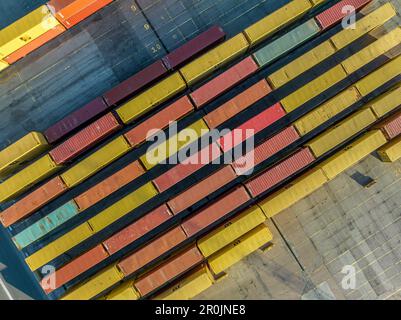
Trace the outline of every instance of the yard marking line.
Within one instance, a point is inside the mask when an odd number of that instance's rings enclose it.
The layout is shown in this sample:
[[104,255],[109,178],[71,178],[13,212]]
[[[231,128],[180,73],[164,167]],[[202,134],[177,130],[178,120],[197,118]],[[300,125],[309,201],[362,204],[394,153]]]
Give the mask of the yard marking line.
[[2,278],[0,276],[0,284],[3,289],[8,297],[10,301],[11,300],[15,300],[14,299],[6,286]]

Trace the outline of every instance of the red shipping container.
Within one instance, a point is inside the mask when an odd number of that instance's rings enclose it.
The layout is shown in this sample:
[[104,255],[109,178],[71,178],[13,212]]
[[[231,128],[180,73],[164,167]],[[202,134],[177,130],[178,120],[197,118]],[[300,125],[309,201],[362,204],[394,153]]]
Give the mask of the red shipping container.
[[229,164],[206,178],[193,186],[172,199],[168,201],[168,205],[173,213],[177,214],[193,205],[194,204],[217,190],[235,179],[236,175],[233,169]]
[[[43,278],[41,282],[41,285],[44,291],[48,294],[77,277],[78,276],[104,260],[109,256],[106,251],[101,244],[100,244],[95,247],[62,267],[60,269],[56,270],[54,274],[51,274]],[[52,276],[54,276],[55,286],[51,288],[49,286]]]
[[213,143],[196,154],[188,158],[187,161],[178,164],[174,167],[155,179],[153,181],[155,185],[160,193],[172,187],[184,179],[211,162],[216,159],[221,155],[221,151],[217,144]]
[[262,174],[252,179],[245,184],[248,190],[253,197],[257,196],[268,190],[278,184],[285,179],[289,177],[308,165],[308,164],[312,163],[315,159],[308,147],[298,151],[286,159],[263,172]]
[[70,28],[75,25],[82,21],[99,10],[112,2],[114,0],[51,0],[47,3],[50,10],[55,16],[66,28]]
[[152,292],[160,287],[164,284],[182,275],[204,261],[204,259],[200,251],[194,246],[187,250],[174,257],[167,262],[158,267],[134,283],[134,285],[139,293],[144,296]]
[[158,129],[162,130],[168,126],[171,121],[176,121],[194,110],[194,107],[186,95],[162,110],[157,113],[153,116],[141,123],[131,130],[124,135],[128,141],[133,147],[137,146],[146,140],[148,134],[151,130]]
[[226,215],[245,203],[251,199],[243,186],[237,189],[222,197],[218,200],[187,220],[182,223],[182,227],[187,235],[189,237],[190,237],[198,233],[203,229],[222,218]]
[[[316,16],[316,19],[319,23],[323,30],[324,30],[343,20],[345,17],[353,12],[357,11],[367,5],[372,0],[343,0],[336,4],[330,8],[324,11],[320,14]],[[346,11],[347,7],[355,9],[353,10],[347,10]]]
[[399,135],[401,135],[401,112],[398,113],[385,120],[376,126],[376,128],[380,129],[385,135],[387,139],[389,141],[395,138]]
[[184,232],[180,226],[169,231],[165,234],[149,243],[121,261],[118,266],[125,276],[127,276],[137,271],[144,266],[181,243],[187,238]]
[[136,221],[129,226],[124,229],[103,242],[103,244],[110,255],[114,254],[123,248],[146,234],[166,221],[170,219],[173,215],[165,204],[163,205]]
[[195,58],[196,56],[210,48],[225,38],[225,32],[220,26],[214,26],[209,29],[193,39],[187,42],[183,45],[172,52],[163,58],[164,63],[168,69],[174,69]]
[[206,104],[236,85],[246,78],[251,75],[258,70],[258,66],[251,56],[246,58],[237,64],[226,71],[205,84],[191,94],[191,97],[198,109],[199,108]]
[[106,102],[110,106],[117,105],[122,101],[130,97],[146,87],[166,74],[167,74],[167,70],[162,61],[158,60],[144,69],[140,71],[120,84],[115,87],[104,94],[103,96]]
[[67,191],[67,187],[59,176],[57,176],[23,198],[11,206],[0,213],[0,219],[4,227],[8,227],[20,220],[27,217],[37,211],[51,201],[55,199],[65,192]]
[[236,160],[233,164],[234,169],[238,175],[242,175],[257,165],[261,163],[300,138],[299,134],[293,126],[291,126],[272,137],[261,144],[254,149],[253,152],[248,153],[244,156]]
[[59,165],[64,164],[70,161],[89,149],[97,143],[122,127],[112,113],[108,113],[79,132],[74,135],[64,142],[53,149],[49,153],[53,160]]
[[269,86],[266,80],[262,80],[257,83],[235,97],[216,109],[205,116],[204,119],[211,130],[219,126],[223,123],[249,107],[270,93],[272,89]]
[[75,198],[74,199],[78,206],[81,211],[85,210],[108,196],[142,175],[145,171],[139,162],[140,161],[135,161],[111,176],[89,189],[85,192]]
[[251,136],[256,135],[256,134],[286,115],[285,111],[282,107],[280,103],[276,103],[276,104],[270,107],[256,116],[252,118],[238,127],[230,133],[222,137],[218,142],[225,153],[230,150],[244,141]]
[[79,127],[83,125],[96,117],[100,115],[109,108],[100,96],[88,104],[72,113],[46,130],[44,134],[48,142],[52,144],[60,140],[72,132]]

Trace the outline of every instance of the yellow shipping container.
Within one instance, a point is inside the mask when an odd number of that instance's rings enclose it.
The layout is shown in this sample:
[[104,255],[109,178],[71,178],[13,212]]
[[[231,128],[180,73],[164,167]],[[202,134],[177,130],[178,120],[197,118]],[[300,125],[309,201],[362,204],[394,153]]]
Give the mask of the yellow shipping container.
[[222,67],[234,59],[242,54],[248,49],[249,45],[248,41],[242,33],[240,33],[232,38],[206,53],[180,69],[180,72],[189,86],[209,75],[214,71]]
[[252,46],[253,46],[259,43],[275,33],[282,28],[288,25],[309,11],[312,7],[311,3],[307,0],[294,0],[262,19],[257,22],[243,31],[247,37]]
[[385,83],[398,76],[401,74],[401,56],[398,56],[380,68],[366,76],[362,80],[358,81],[355,85],[361,94],[365,96],[372,92],[379,87]]
[[61,300],[88,300],[92,298],[101,293],[107,289],[121,281],[124,277],[122,273],[118,269],[116,264],[105,269],[87,281],[79,285],[66,294]]
[[186,89],[186,83],[178,71],[170,76],[156,84],[144,92],[140,94],[116,110],[122,121],[127,124],[133,121],[142,115],[152,110],[152,109],[165,102],[170,98]]
[[370,131],[366,134],[343,150],[339,152],[325,161],[319,166],[324,172],[328,179],[332,180],[338,175],[351,167],[360,161],[371,153],[376,150],[382,146],[387,142],[385,137],[380,130],[374,130]]
[[88,222],[92,228],[95,233],[100,231],[117,220],[130,212],[158,194],[156,189],[151,182],[149,182],[127,196],[115,203],[92,218],[88,220]]
[[317,78],[311,81],[307,84],[283,99],[281,102],[283,106],[287,113],[291,112],[301,106],[305,103],[314,98],[334,85],[347,77],[347,75],[341,65],[337,65],[328,71]]
[[325,2],[327,0],[310,0],[312,3],[314,7],[319,5]]
[[365,109],[357,112],[331,128],[306,144],[312,151],[315,156],[319,157],[331,150],[340,144],[374,123],[376,121],[376,117],[370,109]]
[[0,60],[0,71],[1,71],[7,68],[9,65],[7,62]]
[[396,16],[396,11],[390,3],[387,3],[356,22],[355,29],[351,28],[345,29],[335,35],[330,39],[338,50],[343,48],[347,46],[351,43],[365,34],[384,24],[392,18]]
[[266,218],[262,211],[258,206],[254,206],[243,213],[237,217],[229,221],[222,226],[217,229],[198,241],[198,246],[203,255],[207,258],[221,249],[228,245],[248,232],[264,222]]
[[318,64],[330,56],[334,54],[336,50],[333,46],[328,40],[324,42],[300,57],[294,60],[269,76],[268,79],[274,88],[278,88],[282,86],[295,78]]
[[401,157],[401,136],[399,136],[383,147],[378,150],[378,153],[382,161],[387,162],[394,162],[400,159]]
[[154,300],[188,300],[193,298],[213,285],[213,277],[210,272],[207,266],[206,266],[201,269],[193,273],[189,276],[182,280],[177,284],[154,298]]
[[306,197],[311,194],[325,184],[328,180],[321,169],[317,168],[310,171],[295,180],[286,186],[282,189],[271,195],[264,200],[259,204],[263,210],[267,217],[272,217],[284,210],[290,207],[302,199]]
[[78,163],[60,175],[63,180],[68,187],[71,188],[79,184],[93,175],[97,172],[125,154],[131,149],[131,147],[123,136],[120,136],[115,139],[106,145]]
[[85,222],[77,227],[39,250],[30,256],[25,259],[26,262],[32,271],[36,270],[64,253],[74,247],[81,242],[87,239],[94,234],[94,233],[88,223]]
[[262,224],[235,241],[218,252],[211,257],[208,261],[210,267],[213,272],[217,275],[228,269],[230,267],[258,249],[272,240],[273,236],[269,229],[263,224]]
[[0,152],[0,179],[5,177],[16,169],[22,164],[27,161],[34,159],[34,157],[40,154],[49,148],[49,146],[46,140],[42,134],[38,132],[31,132],[26,135],[11,145],[1,151]]
[[0,31],[0,59],[2,59],[24,46],[48,31],[52,29],[60,24],[56,18],[52,15],[47,7],[43,5]]
[[347,73],[350,74],[361,68],[365,65],[372,61],[379,56],[384,54],[401,43],[401,28],[398,27],[382,37],[370,45],[343,61],[342,64]]
[[137,300],[140,298],[140,294],[137,291],[134,286],[133,281],[128,281],[130,282],[125,283],[116,289],[106,296],[106,300]]
[[383,117],[387,114],[394,110],[401,105],[400,96],[401,98],[401,86],[394,88],[383,95],[380,96],[371,102],[369,102],[364,108],[371,108],[374,113],[378,119]]
[[187,146],[196,140],[209,131],[209,129],[205,122],[201,119],[186,128],[182,130],[177,134],[170,138],[164,142],[160,143],[156,148],[151,149],[144,155],[140,157],[141,162],[145,167],[148,170],[154,167],[157,163],[161,163],[178,152],[180,150]]
[[327,121],[346,109],[358,101],[361,97],[358,91],[355,87],[350,87],[325,103],[320,106],[301,118],[294,122],[294,125],[300,134],[302,136],[308,133]]
[[52,174],[61,169],[61,166],[57,166],[49,155],[45,155],[14,175],[9,178],[0,184],[0,202],[4,202],[13,198],[19,195]]

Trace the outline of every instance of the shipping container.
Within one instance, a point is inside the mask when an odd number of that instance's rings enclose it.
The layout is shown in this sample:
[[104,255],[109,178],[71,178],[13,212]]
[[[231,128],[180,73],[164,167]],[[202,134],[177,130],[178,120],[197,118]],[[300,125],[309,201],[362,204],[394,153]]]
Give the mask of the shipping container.
[[26,263],[32,271],[34,271],[46,264],[52,260],[58,257],[78,244],[92,236],[94,233],[89,224],[85,222],[66,234],[57,239],[44,247],[40,249],[25,259]]
[[106,296],[106,300],[122,300],[126,301],[133,300],[138,300],[140,297],[140,295],[135,288],[134,285],[133,281],[129,281],[126,283],[124,283],[119,287],[111,292]]
[[272,156],[281,150],[293,143],[300,138],[300,137],[295,128],[292,126],[285,129],[256,147],[250,152],[239,158],[233,163],[233,167],[237,174],[238,175],[244,175],[256,166]]
[[197,245],[205,258],[209,257],[253,229],[266,221],[266,217],[261,209],[257,206],[253,206],[238,216],[226,222],[220,227],[216,229],[206,236],[197,241]]
[[[319,23],[323,30],[325,30],[342,21],[346,17],[354,12],[354,13],[368,4],[372,0],[343,0],[326,10],[319,14],[315,18]],[[344,10],[344,8],[353,8],[352,12],[351,10]]]
[[367,103],[365,107],[367,108],[371,108],[374,113],[378,119],[383,117],[400,106],[401,104],[399,97],[401,96],[401,86],[393,88],[386,93],[378,97],[372,101]]
[[207,266],[202,266],[202,267],[184,278],[165,291],[161,294],[155,297],[154,300],[189,300],[193,298],[207,289],[213,285],[214,281],[213,277],[209,270]]
[[52,15],[45,5],[41,6],[15,22],[0,31],[0,59],[3,59],[48,31],[61,24]]
[[64,164],[71,161],[82,153],[89,149],[97,143],[122,127],[112,113],[108,113],[82,130],[51,150],[49,154],[58,165]]
[[207,196],[221,188],[228,183],[232,181],[236,178],[236,174],[231,166],[227,165],[198,183],[189,188],[185,191],[176,196],[169,201],[168,200],[168,205],[174,214],[177,214],[193,205]]
[[195,267],[203,261],[203,256],[195,246],[191,248],[186,250],[155,269],[147,274],[143,277],[135,282],[134,284],[138,292],[143,296],[149,294],[168,282],[178,277],[191,269]]
[[177,121],[194,110],[194,106],[186,95],[168,106],[164,108],[149,118],[137,125],[132,129],[125,134],[126,138],[131,145],[131,146],[135,147],[146,141],[150,134],[158,130],[162,130],[168,127],[169,123],[173,121]]
[[99,213],[88,221],[91,227],[94,231],[96,233],[102,230],[128,213],[142,205],[149,200],[158,194],[157,190],[150,181],[133,192],[116,202]]
[[255,52],[253,55],[256,61],[261,68],[273,62],[310,39],[319,33],[320,29],[315,20],[311,19],[290,31],[284,35]]
[[127,276],[138,271],[140,269],[170,250],[184,241],[187,237],[184,232],[180,226],[172,229],[163,235],[152,241],[122,260],[118,265],[119,268],[125,276]]
[[61,120],[50,127],[44,132],[45,137],[50,144],[53,144],[58,141],[67,136],[71,133],[76,129],[92,120],[101,114],[109,108],[101,97],[94,100],[83,107],[75,111]]
[[63,180],[69,188],[71,188],[79,184],[93,175],[120,157],[128,152],[131,148],[130,146],[123,136],[119,136],[104,146],[76,164],[66,171],[60,175]]
[[73,217],[77,215],[79,211],[75,201],[71,200],[37,221],[13,237],[12,239],[14,243],[20,250],[37,241],[50,232],[59,226],[63,224]]
[[186,89],[186,83],[178,72],[173,74],[157,83],[145,91],[134,97],[134,98],[123,105],[116,110],[122,121],[126,124],[130,123],[138,118],[171,98]]
[[258,66],[252,57],[248,57],[243,60],[229,69],[208,82],[195,91],[190,95],[196,106],[199,108],[212,101],[222,94],[226,91],[235,86],[258,70]]
[[320,76],[312,80],[307,84],[289,95],[281,100],[283,106],[287,113],[291,112],[298,108],[310,100],[314,98],[347,77],[346,73],[341,65],[337,65],[328,71],[324,73]]
[[255,197],[267,191],[281,182],[299,171],[303,168],[312,163],[315,159],[311,151],[307,148],[303,148],[284,160],[263,172],[263,173],[253,178],[245,184],[246,187],[252,196]]
[[74,199],[78,206],[80,211],[84,211],[129,183],[137,178],[142,175],[145,171],[142,167],[138,161],[134,161],[119,171],[99,183],[78,196]]
[[242,111],[246,109],[270,93],[271,89],[268,84],[265,80],[262,80],[250,87],[233,98],[205,116],[204,119],[210,129],[216,128],[226,121],[230,119]]
[[387,21],[396,16],[396,12],[391,4],[387,3],[371,13],[357,21],[354,28],[347,28],[336,34],[332,37],[330,39],[336,48],[339,50],[345,47],[365,34],[386,23]]
[[287,26],[298,19],[310,10],[312,6],[309,0],[299,0],[295,1],[291,1],[286,5],[265,17],[246,29],[244,31],[252,46],[256,45],[269,37],[275,33],[279,30]]
[[61,178],[57,176],[44,184],[11,206],[0,213],[0,219],[4,227],[8,227],[20,220],[27,217],[32,214],[51,201],[58,197],[65,192],[67,188]]
[[74,288],[61,298],[61,300],[88,300],[92,298],[106,290],[110,287],[118,283],[123,279],[123,275],[118,269],[116,265],[113,265],[108,267],[99,273],[88,280],[80,284]]
[[67,28],[70,28],[85,19],[99,10],[112,2],[114,0],[51,0],[48,2],[48,6],[57,19]]
[[329,120],[343,111],[347,109],[360,100],[361,97],[358,91],[355,87],[350,87],[343,91],[336,96],[326,102],[313,110],[304,116],[294,122],[294,125],[300,134],[302,136],[303,136],[315,129]]
[[30,132],[19,140],[0,151],[0,178],[4,178],[25,163],[33,159],[40,154],[49,148],[49,146],[46,140],[41,133],[37,132]]
[[[401,112],[397,112],[397,113],[375,126],[376,129],[380,129],[384,134],[385,135],[387,140],[389,141],[395,138],[400,135],[401,135]],[[401,100],[400,103],[401,105]]]
[[233,211],[251,199],[244,187],[240,187],[219,198],[219,199],[189,218],[183,221],[181,226],[187,235],[191,237],[197,234],[214,223],[221,219],[226,215]]
[[[151,147],[140,159],[145,168],[149,170],[155,166],[160,163],[165,163],[171,156],[176,155],[178,151],[183,149],[188,146],[192,143],[196,141],[203,135],[209,132],[209,129],[205,122],[201,119],[186,128],[181,131],[158,144]],[[160,142],[156,136],[155,142]]]
[[360,138],[336,154],[325,161],[321,164],[319,166],[323,171],[328,179],[332,180],[338,175],[351,167],[367,156],[371,153],[376,150],[382,146],[387,142],[385,137],[380,130],[373,130],[364,135]]
[[61,167],[56,165],[49,155],[45,155],[6,180],[0,184],[0,203],[10,200],[16,197],[52,174],[61,169]]
[[221,250],[208,259],[208,262],[211,270],[214,274],[219,275],[233,265],[271,241],[273,238],[272,234],[268,228],[263,224],[262,224],[249,232],[243,236]]
[[241,33],[230,39],[196,59],[192,62],[184,66],[180,70],[180,72],[184,78],[188,85],[192,85],[211,74],[216,70],[223,67],[230,62],[242,54],[245,53],[249,46],[248,42],[244,35]]
[[6,62],[2,60],[0,60],[0,72],[5,69],[9,67],[9,64]]
[[130,225],[103,242],[103,244],[109,254],[111,255],[117,252],[126,246],[135,241],[149,232],[171,218],[173,215],[165,204],[147,214]]
[[186,63],[194,59],[198,55],[212,47],[224,39],[226,35],[223,29],[219,26],[213,26],[207,30],[184,44],[167,55],[162,59],[167,68],[171,70],[181,66]]
[[376,117],[370,109],[365,109],[359,111],[337,124],[307,143],[306,144],[317,158],[328,152],[340,144],[374,123],[376,121]]
[[[54,272],[44,277],[41,282],[41,285],[44,291],[48,294],[72,280],[84,272],[103,261],[109,256],[103,246],[100,244],[95,247]],[[48,286],[51,282],[54,286]]]
[[387,162],[394,162],[400,159],[401,157],[401,137],[397,137],[389,143],[384,146],[378,150],[378,153],[382,161]]
[[317,46],[300,57],[294,60],[270,75],[268,79],[274,88],[278,88],[296,78],[302,74],[306,71],[312,68],[334,54],[336,50],[330,41],[326,41],[321,44]]
[[165,66],[161,60],[158,60],[124,81],[110,90],[106,92],[103,96],[104,100],[106,101],[107,105],[112,106],[117,105],[126,99],[127,99],[142,90],[155,81],[161,78],[167,74],[167,70]]
[[303,175],[290,183],[283,188],[264,199],[259,204],[263,211],[267,217],[273,217],[277,214],[286,209],[290,207],[302,199],[306,197],[311,194],[325,184],[328,180],[321,169],[317,168],[318,169],[313,169],[307,172]]

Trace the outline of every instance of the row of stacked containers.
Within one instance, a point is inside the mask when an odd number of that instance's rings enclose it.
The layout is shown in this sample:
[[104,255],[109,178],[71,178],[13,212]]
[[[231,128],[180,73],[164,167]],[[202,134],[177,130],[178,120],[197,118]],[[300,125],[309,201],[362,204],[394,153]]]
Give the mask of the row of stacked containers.
[[[51,298],[79,299],[106,298],[135,298],[154,296],[178,280],[178,284],[159,297],[191,297],[213,283],[213,279],[238,260],[272,240],[272,235],[263,222],[306,196],[375,150],[387,161],[398,159],[399,152],[400,116],[397,112],[400,74],[399,46],[401,30],[397,28],[384,34],[380,27],[397,14],[389,3],[365,15],[359,13],[356,28],[343,30],[340,21],[344,18],[343,5],[352,5],[359,10],[371,1],[347,1],[322,5],[323,1],[293,1],[236,36],[220,44],[225,33],[216,26],[53,126],[43,134],[32,133],[3,151],[2,175],[7,179],[0,185],[1,200],[8,206],[0,215],[3,225],[8,227],[18,248],[25,254],[28,266],[35,272],[48,263],[56,267],[56,287],[48,289],[49,275],[43,279],[42,285]],[[156,165],[148,162],[146,135],[151,128],[165,129],[172,120],[178,120],[178,129],[191,128],[200,135],[212,129],[253,129],[255,134],[254,166],[250,175],[244,175],[249,169],[242,166],[248,154],[230,164],[196,164]],[[196,158],[210,150],[209,163],[232,150],[229,134],[212,142],[207,148],[192,156]],[[196,143],[197,137],[175,146],[170,136],[168,157]],[[50,143],[54,148],[44,155]],[[65,172],[53,176],[65,167]],[[372,30],[381,36],[373,37]],[[188,272],[189,277],[179,281]],[[283,28],[291,25],[290,31]]]

